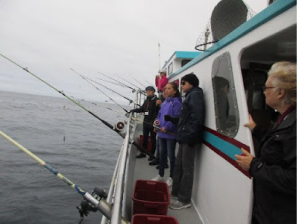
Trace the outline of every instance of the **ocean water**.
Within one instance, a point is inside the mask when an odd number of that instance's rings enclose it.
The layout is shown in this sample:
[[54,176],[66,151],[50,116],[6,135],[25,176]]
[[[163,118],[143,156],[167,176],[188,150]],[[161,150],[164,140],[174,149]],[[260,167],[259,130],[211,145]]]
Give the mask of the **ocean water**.
[[[91,193],[94,187],[99,187],[108,191],[118,155],[123,139],[117,134],[81,108],[64,98],[51,97],[7,92],[0,92],[0,130],[31,151],[84,190]],[[0,216],[0,224],[59,224],[78,223],[80,218],[77,208],[83,198],[73,189],[7,140],[0,136]],[[84,101],[82,105],[103,119],[114,125],[118,121],[123,121],[125,117],[119,114]],[[84,219],[83,224],[96,224],[100,223],[101,216],[100,212],[90,213]],[[117,106],[109,104],[101,104],[102,106],[112,108],[121,111]]]

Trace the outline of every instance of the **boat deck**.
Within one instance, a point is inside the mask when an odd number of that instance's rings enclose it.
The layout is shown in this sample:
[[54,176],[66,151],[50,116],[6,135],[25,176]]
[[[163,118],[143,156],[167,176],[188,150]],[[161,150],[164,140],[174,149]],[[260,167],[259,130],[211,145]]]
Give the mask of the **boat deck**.
[[[190,208],[179,210],[175,210],[168,208],[168,216],[172,216],[176,218],[180,224],[189,224],[191,223],[202,224],[202,222],[193,204]],[[151,166],[149,165],[148,156],[140,159],[136,159],[135,168],[134,182],[139,179],[145,180],[146,179],[150,180],[156,176],[157,174],[158,176],[158,171],[155,166]],[[169,168],[168,168],[166,169],[165,170],[165,177],[169,177]],[[169,190],[171,193],[171,188]]]

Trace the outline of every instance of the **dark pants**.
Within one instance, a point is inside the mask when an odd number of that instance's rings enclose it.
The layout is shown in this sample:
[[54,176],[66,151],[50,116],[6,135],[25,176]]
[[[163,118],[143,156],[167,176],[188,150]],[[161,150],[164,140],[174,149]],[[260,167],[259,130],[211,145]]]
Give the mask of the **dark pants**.
[[173,196],[177,196],[179,201],[183,203],[189,203],[191,202],[192,190],[193,186],[194,170],[195,157],[196,151],[198,151],[200,147],[200,144],[196,144],[195,146],[191,147],[189,146],[185,143],[180,143],[179,148],[178,154],[177,154],[175,166],[173,179],[172,192],[171,192]]
[[156,148],[156,132],[155,134],[153,126],[147,124],[143,124],[143,138],[144,136],[143,143],[143,148],[146,149],[147,149],[148,141],[148,137],[150,133],[151,139],[151,153],[154,155]]
[[170,163],[170,177],[172,178],[175,165],[175,151],[176,139],[172,139],[158,138],[160,154],[159,161],[159,174],[162,178],[164,175],[164,170],[167,163],[167,156],[169,157]]
[[254,216],[253,215],[251,224],[260,224]]

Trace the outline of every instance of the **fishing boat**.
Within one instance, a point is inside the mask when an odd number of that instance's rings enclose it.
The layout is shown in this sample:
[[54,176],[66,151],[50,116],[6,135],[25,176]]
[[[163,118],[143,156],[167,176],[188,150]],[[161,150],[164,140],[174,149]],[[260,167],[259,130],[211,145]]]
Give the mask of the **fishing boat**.
[[[232,224],[251,223],[251,216],[253,196],[251,175],[240,168],[235,161],[235,154],[241,154],[241,147],[254,154],[255,140],[248,129],[242,126],[248,121],[249,112],[257,122],[267,126],[271,121],[272,112],[265,104],[262,88],[267,78],[267,71],[273,63],[281,60],[296,61],[296,0],[276,0],[261,12],[247,21],[247,8],[241,0],[222,0],[214,9],[211,20],[211,28],[206,29],[204,42],[197,45],[196,49],[203,47],[202,52],[190,52],[176,51],[164,65],[169,81],[180,83],[180,79],[186,74],[193,73],[198,77],[205,96],[207,114],[205,122],[204,141],[195,158],[195,173],[193,187],[191,208],[180,210],[174,210],[168,209],[167,216],[175,218],[178,223],[220,224]],[[134,213],[132,196],[134,192],[135,184],[138,180],[151,180],[157,173],[156,168],[148,165],[147,159],[135,159],[139,150],[151,154],[139,145],[142,134],[142,116],[128,114],[128,119],[124,122],[119,122],[114,126],[99,117],[80,104],[23,67],[1,54],[0,55],[34,76],[95,117],[124,138],[113,175],[109,191],[107,193],[100,189],[96,189],[90,194],[84,191],[25,148],[0,131],[1,135],[10,141],[34,159],[77,191],[84,199],[78,208],[83,222],[83,217],[90,211],[100,211],[103,215],[101,224],[112,223],[110,224],[129,223],[132,219]],[[217,77],[225,78],[229,83],[228,104],[224,107],[217,91]],[[135,95],[134,106],[141,105],[144,100],[144,92],[140,90],[134,90]],[[237,13],[237,17],[231,17],[232,11]],[[229,116],[222,116],[227,110]],[[210,33],[213,40],[208,41]],[[228,26],[227,21],[231,22]]]
[[[239,168],[235,160],[235,154],[241,154],[241,147],[253,153],[255,148],[255,140],[252,136],[250,131],[242,125],[248,121],[248,112],[256,121],[268,126],[272,112],[265,104],[262,88],[267,78],[267,71],[273,63],[281,60],[296,61],[296,0],[277,0],[258,14],[234,28],[229,27],[227,31],[216,33],[212,45],[196,55],[195,58],[182,58],[183,52],[175,52],[163,67],[167,72],[169,81],[180,81],[181,77],[192,72],[197,75],[200,81],[200,86],[204,91],[207,114],[205,125],[204,142],[196,157],[195,173],[191,208],[180,210],[174,210],[168,209],[168,215],[176,218],[179,223],[232,224],[251,223],[251,216],[253,196],[251,175]],[[113,204],[110,223],[120,223],[121,217],[127,220],[131,220],[133,212],[133,205],[132,196],[136,180],[151,180],[157,173],[156,169],[148,165],[148,161],[144,159],[136,159],[137,148],[129,142],[138,142],[142,131],[142,123],[134,120],[130,116],[125,127],[126,137],[124,141],[109,192],[107,202]],[[228,96],[229,108],[229,115],[227,119],[221,116],[222,111],[227,109],[220,107],[221,103],[217,97],[215,78],[221,76],[229,81],[229,92]],[[230,14],[233,10],[229,7],[220,8],[222,3],[232,3],[237,1],[223,1],[216,6],[214,11],[221,11],[221,18],[213,19],[225,22],[222,16]],[[143,98],[141,94],[136,91],[136,102],[141,103]],[[190,60],[186,63],[177,63],[178,59],[183,60]],[[107,223],[107,218],[103,217],[101,224]],[[218,27],[223,27],[222,22]],[[177,64],[181,64],[178,69]]]

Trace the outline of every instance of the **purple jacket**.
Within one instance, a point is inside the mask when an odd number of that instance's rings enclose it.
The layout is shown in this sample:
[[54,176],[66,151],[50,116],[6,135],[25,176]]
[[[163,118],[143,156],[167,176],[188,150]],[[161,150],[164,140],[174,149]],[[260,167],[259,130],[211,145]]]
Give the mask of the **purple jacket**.
[[177,137],[177,125],[174,124],[170,121],[165,121],[164,116],[165,115],[169,115],[173,117],[179,117],[181,109],[182,103],[181,98],[179,97],[173,97],[171,98],[166,98],[164,102],[162,103],[161,108],[158,113],[157,118],[158,119],[160,123],[160,128],[165,127],[166,131],[170,133],[168,133],[158,132],[158,137],[162,138],[171,139],[176,139]]

